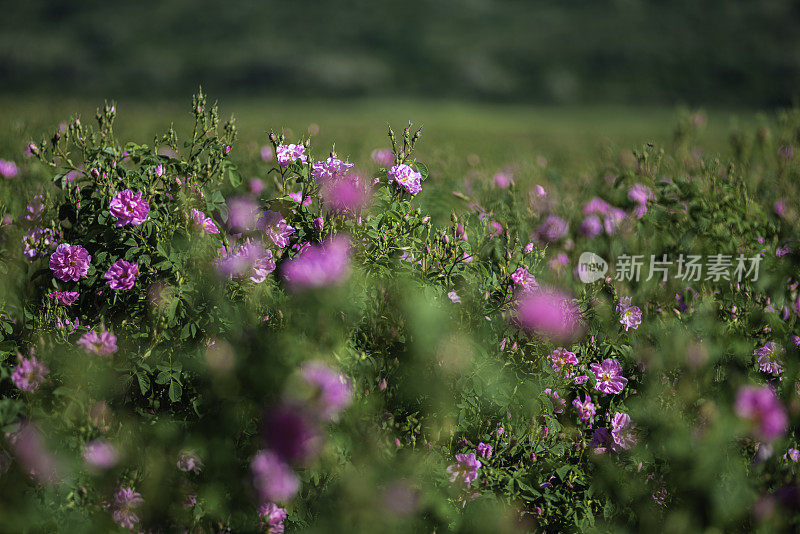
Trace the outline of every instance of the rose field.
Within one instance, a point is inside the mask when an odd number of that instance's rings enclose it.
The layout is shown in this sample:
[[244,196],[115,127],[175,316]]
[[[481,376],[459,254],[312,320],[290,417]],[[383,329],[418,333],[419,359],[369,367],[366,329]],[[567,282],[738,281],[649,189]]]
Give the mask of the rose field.
[[321,100],[216,100],[200,91],[190,99],[158,104],[0,96],[0,532],[374,533],[661,532],[790,532],[800,530],[800,110],[785,108],[762,113],[649,107],[557,108],[414,100],[331,104]]

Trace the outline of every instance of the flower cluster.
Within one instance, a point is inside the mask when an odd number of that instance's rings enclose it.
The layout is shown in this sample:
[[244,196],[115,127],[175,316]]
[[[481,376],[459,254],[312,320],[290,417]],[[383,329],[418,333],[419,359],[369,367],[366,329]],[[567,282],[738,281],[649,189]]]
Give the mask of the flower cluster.
[[298,161],[302,164],[306,164],[308,160],[305,154],[305,147],[301,144],[291,144],[287,145],[279,145],[277,148],[277,161],[281,167],[286,167],[293,163]]
[[245,277],[257,284],[264,282],[269,274],[275,270],[276,265],[271,251],[259,243],[249,240],[229,251],[222,250],[222,255],[216,262],[217,269],[222,275],[233,278]]
[[297,231],[288,224],[286,220],[280,213],[268,210],[258,219],[257,224],[258,229],[265,233],[278,248],[283,248],[289,245],[289,238]]
[[450,476],[449,480],[454,483],[458,482],[467,487],[469,487],[478,477],[478,471],[483,465],[481,461],[477,459],[475,453],[468,453],[455,454],[456,463],[447,467],[447,472]]
[[41,255],[49,253],[57,247],[58,235],[50,229],[35,227],[27,230],[23,236],[22,241],[23,249],[23,253],[28,261],[32,261]]
[[783,350],[773,342],[767,342],[762,347],[758,348],[754,351],[754,355],[757,356],[757,361],[759,369],[763,372],[778,376],[783,372],[783,366],[781,361],[775,356]]

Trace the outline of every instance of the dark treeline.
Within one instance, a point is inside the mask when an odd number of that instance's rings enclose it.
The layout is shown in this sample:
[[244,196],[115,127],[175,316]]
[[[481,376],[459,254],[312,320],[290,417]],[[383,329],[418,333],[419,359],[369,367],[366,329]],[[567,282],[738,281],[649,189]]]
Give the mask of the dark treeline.
[[0,20],[0,92],[95,95],[184,96],[201,84],[216,93],[315,96],[423,96],[548,103],[712,103],[755,106],[785,105],[794,102],[800,78],[800,8],[791,0],[423,0],[392,3],[370,0],[283,2],[268,0],[142,0],[120,3],[95,0],[30,0],[4,3]]

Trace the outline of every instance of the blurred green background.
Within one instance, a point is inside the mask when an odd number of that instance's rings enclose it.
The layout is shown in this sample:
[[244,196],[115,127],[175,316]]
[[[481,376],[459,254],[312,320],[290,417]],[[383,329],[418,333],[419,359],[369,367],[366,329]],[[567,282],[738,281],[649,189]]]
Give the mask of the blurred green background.
[[30,0],[4,3],[0,25],[0,78],[3,92],[104,96],[185,97],[202,84],[210,93],[308,97],[355,96],[465,98],[502,102],[577,103],[718,104],[763,107],[790,104],[797,95],[800,68],[799,5],[791,0],[413,0],[401,2],[362,0],[283,2],[271,0],[142,0],[135,2],[111,2],[96,0]]
[[755,109],[767,113],[794,103],[800,84],[800,6],[790,0],[572,0],[548,1],[495,0],[380,2],[360,0],[289,2],[241,0],[147,0],[119,3],[90,0],[34,0],[5,3],[0,20],[0,119],[15,150],[0,157],[13,158],[22,138],[37,138],[77,112],[89,118],[104,99],[117,101],[120,112],[120,136],[147,143],[173,121],[188,120],[187,101],[199,86],[220,103],[223,115],[235,114],[242,132],[241,145],[264,143],[267,129],[283,130],[296,140],[320,129],[315,145],[327,150],[335,139],[337,152],[362,162],[373,149],[385,145],[385,123],[400,127],[410,119],[426,128],[419,156],[430,161],[451,153],[465,164],[448,170],[459,175],[478,163],[488,169],[524,162],[537,167],[541,156],[564,172],[583,172],[589,158],[651,142],[664,146],[673,137],[677,109],[704,109],[709,117],[702,148],[715,152],[723,150],[731,133],[758,120]]

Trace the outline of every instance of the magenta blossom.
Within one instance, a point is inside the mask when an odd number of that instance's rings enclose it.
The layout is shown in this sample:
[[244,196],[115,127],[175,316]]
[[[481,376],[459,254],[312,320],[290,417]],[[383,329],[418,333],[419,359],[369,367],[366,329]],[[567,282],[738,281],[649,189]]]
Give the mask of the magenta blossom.
[[596,379],[595,389],[603,393],[616,394],[620,393],[627,384],[628,380],[622,375],[622,367],[620,363],[614,359],[608,358],[601,363],[603,364],[591,363],[590,368]]
[[72,304],[76,301],[79,296],[78,292],[65,291],[63,292],[48,292],[48,298],[55,300],[61,305],[68,306]]
[[108,355],[117,352],[117,337],[108,331],[103,331],[99,332],[92,330],[80,337],[77,344],[81,346],[87,353],[99,355]]
[[228,214],[228,223],[231,228],[236,231],[247,231],[252,230],[255,225],[259,212],[258,203],[249,196],[239,196],[231,199],[227,202]]
[[267,501],[284,502],[290,500],[298,491],[300,482],[297,476],[288,465],[277,455],[270,451],[260,451],[251,462],[251,467],[254,485],[259,492],[262,500]]
[[12,373],[11,378],[15,385],[21,390],[30,393],[35,392],[44,381],[49,373],[49,370],[43,362],[39,362],[34,355],[29,358],[22,358],[19,363],[14,369]]
[[625,212],[618,208],[611,208],[604,218],[603,224],[605,231],[608,235],[614,235],[619,230],[627,216]]
[[272,147],[266,145],[261,147],[260,152],[261,157],[264,162],[268,162],[272,160],[274,156],[274,152]]
[[215,222],[210,216],[206,216],[202,211],[193,208],[190,213],[192,221],[197,228],[212,234],[219,234],[220,232]]
[[645,205],[651,200],[655,198],[651,189],[648,187],[640,183],[636,183],[629,189],[628,194],[628,198],[636,204]]
[[596,407],[589,395],[585,395],[582,402],[579,397],[573,400],[573,404],[578,414],[580,420],[589,425],[594,424],[594,419],[596,412]]
[[630,328],[637,329],[642,321],[642,312],[637,306],[631,306],[631,299],[628,297],[621,297],[617,306],[617,312],[620,317],[620,323],[624,326],[626,331],[630,329]]
[[572,352],[568,351],[562,347],[557,347],[549,356],[555,371],[560,372],[566,365],[576,365],[579,363],[576,355]]
[[385,148],[374,149],[371,154],[371,158],[373,162],[379,165],[386,167],[393,165],[394,161],[394,154],[391,149]]
[[285,531],[284,522],[288,515],[287,511],[283,508],[279,507],[274,503],[270,502],[266,502],[261,505],[258,510],[258,514],[263,520],[265,524],[267,534],[283,534]]
[[348,170],[352,168],[353,164],[344,162],[335,157],[331,156],[324,161],[320,161],[313,164],[311,174],[314,179],[320,184],[330,180],[335,180],[340,178],[346,174]]
[[501,172],[495,174],[492,179],[494,183],[498,188],[503,189],[507,189],[510,185],[514,183],[512,176],[507,173]]
[[46,447],[43,437],[34,424],[23,421],[18,431],[8,436],[9,441],[13,448],[15,455],[25,472],[40,482],[51,484],[56,482],[59,478],[59,468],[56,460]]
[[413,169],[412,167],[406,164],[400,164],[391,168],[387,174],[389,183],[394,182],[413,195],[418,193],[422,190],[421,183],[421,174]]
[[13,162],[0,159],[0,175],[4,178],[9,179],[13,178],[18,175],[19,171],[17,165]]
[[634,431],[634,426],[629,415],[621,412],[616,412],[613,417],[611,435],[615,444],[621,448],[627,450],[635,446],[637,440]]
[[236,247],[230,251],[223,251],[222,257],[215,261],[217,269],[221,275],[236,278],[247,276],[252,281],[257,284],[264,282],[268,274],[274,271],[275,267],[272,252],[257,242],[253,242],[248,239],[240,246]]
[[548,243],[552,243],[558,241],[567,235],[569,227],[568,223],[559,217],[552,215],[547,217],[547,218],[537,231],[537,236],[540,241]]
[[181,451],[178,456],[178,459],[176,465],[178,469],[183,472],[192,472],[195,474],[199,474],[203,466],[203,463],[197,455],[190,451]]
[[477,455],[484,458],[489,458],[492,456],[493,448],[491,444],[480,442],[476,448]]
[[456,464],[448,465],[447,472],[450,476],[450,482],[454,482],[458,481],[468,487],[471,483],[477,479],[478,475],[478,471],[483,465],[476,457],[475,453],[467,454],[455,454]]
[[73,245],[62,243],[56,249],[50,257],[49,266],[57,279],[64,281],[77,281],[81,278],[87,275],[91,258],[86,249],[79,245]]
[[23,236],[22,240],[23,248],[23,253],[28,261],[32,261],[42,254],[46,254],[56,248],[57,244],[57,234],[50,229],[36,227],[27,230]]
[[372,193],[369,185],[366,181],[355,175],[348,175],[336,180],[325,181],[320,190],[320,194],[325,205],[331,212],[342,214],[356,214],[366,207],[370,200]]
[[24,217],[24,219],[30,221],[35,221],[39,219],[44,210],[44,197],[40,195],[35,195],[31,201],[27,204],[26,209],[28,213]]
[[568,341],[577,335],[581,328],[580,314],[571,298],[561,292],[542,288],[521,295],[518,301],[515,317],[516,322],[523,328],[556,341]]
[[104,275],[104,277],[107,281],[107,285],[112,289],[117,290],[131,290],[134,286],[136,277],[138,274],[138,263],[133,263],[120,259],[114,263]]
[[103,440],[96,440],[86,444],[83,454],[84,461],[90,466],[96,469],[100,469],[104,470],[112,468],[117,464],[119,457],[118,453],[114,446]]
[[117,218],[116,226],[120,227],[129,224],[134,226],[143,224],[149,213],[149,204],[147,200],[143,200],[141,192],[135,193],[131,190],[125,190],[116,194],[113,198],[109,206],[109,210],[112,216]]
[[603,232],[603,225],[599,218],[595,215],[588,215],[584,220],[581,225],[580,230],[581,234],[590,239],[595,237],[599,235]]
[[775,356],[783,350],[773,342],[767,342],[766,344],[754,351],[754,355],[758,357],[758,364],[761,371],[775,375],[780,375],[783,371],[782,362]]
[[307,406],[298,402],[293,402],[270,409],[264,416],[263,426],[264,430],[264,437],[269,449],[285,461],[294,463],[298,462],[302,463],[311,460],[319,455],[322,444],[319,421],[327,414],[322,414],[328,407],[324,405],[324,394],[317,389],[313,400],[314,406]]
[[773,390],[768,386],[744,386],[738,391],[734,410],[739,417],[746,420],[750,423],[753,434],[757,439],[764,441],[771,441],[785,433],[788,422],[785,409]]
[[598,197],[593,197],[585,206],[583,212],[585,215],[596,214],[604,215],[610,211],[611,206],[606,202]]
[[304,207],[311,205],[312,201],[311,197],[307,195],[305,197],[302,190],[292,193],[286,195],[294,202],[300,204]]
[[299,162],[302,164],[307,164],[307,157],[305,154],[305,147],[301,144],[291,144],[287,145],[279,145],[277,148],[277,161],[281,167],[286,167],[295,162]]
[[307,248],[299,255],[285,263],[283,267],[283,276],[288,285],[294,290],[322,287],[337,284],[347,277],[349,270],[350,243],[348,238],[344,236],[337,236],[321,245],[313,245]]
[[122,487],[114,494],[114,502],[112,508],[112,517],[115,522],[124,528],[131,530],[135,529],[140,520],[139,516],[133,511],[145,501],[141,495],[129,487]]
[[553,390],[550,388],[546,388],[543,392],[549,397],[553,405],[553,413],[558,414],[563,413],[564,408],[566,405],[566,400],[560,397],[557,391]]
[[268,236],[277,247],[283,248],[289,245],[289,240],[292,235],[296,233],[296,230],[288,224],[286,219],[280,213],[268,210],[257,220],[257,227]]
[[351,403],[352,387],[345,376],[333,370],[322,362],[305,362],[301,369],[301,376],[310,385],[318,388],[318,396],[316,394],[318,414],[325,419],[331,419],[336,417],[340,411],[347,407]]

